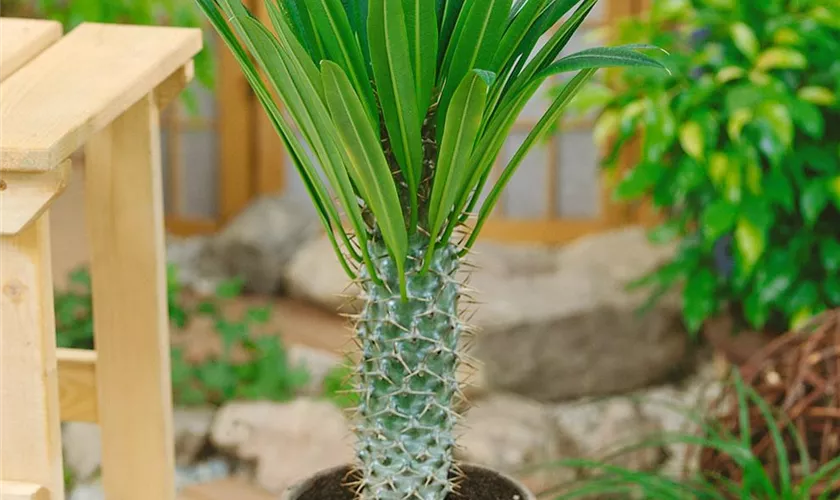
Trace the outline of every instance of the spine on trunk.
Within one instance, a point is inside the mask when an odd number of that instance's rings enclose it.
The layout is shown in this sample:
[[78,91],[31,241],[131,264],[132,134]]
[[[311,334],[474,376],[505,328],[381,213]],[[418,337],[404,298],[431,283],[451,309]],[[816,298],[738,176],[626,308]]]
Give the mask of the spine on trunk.
[[460,283],[455,279],[460,262],[455,247],[448,246],[435,251],[428,272],[420,273],[429,241],[417,234],[411,243],[407,276],[408,300],[402,300],[399,289],[399,277],[393,261],[381,245],[371,244],[371,252],[382,284],[378,285],[368,279],[363,279],[362,286],[366,301],[355,328],[362,356],[359,366],[360,402],[357,433],[358,441],[357,457],[361,474],[360,498],[364,500],[444,500],[454,487],[451,474],[453,470],[454,429],[458,417],[454,408],[455,399],[460,394],[455,372],[459,363],[458,344],[464,327],[459,318]]

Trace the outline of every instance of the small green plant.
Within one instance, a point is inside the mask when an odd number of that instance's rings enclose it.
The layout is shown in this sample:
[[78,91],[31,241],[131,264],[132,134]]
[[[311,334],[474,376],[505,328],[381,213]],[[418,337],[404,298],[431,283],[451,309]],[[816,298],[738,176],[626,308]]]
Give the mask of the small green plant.
[[684,320],[695,334],[712,315],[730,313],[740,327],[781,333],[801,325],[820,312],[840,305],[840,103],[840,63],[840,2],[836,0],[659,0],[644,18],[626,20],[615,32],[619,39],[648,41],[668,50],[667,64],[675,69],[672,74],[646,70],[616,71],[606,84],[585,88],[580,102],[602,109],[595,133],[603,145],[613,144],[604,164],[614,173],[625,153],[638,146],[638,157],[617,187],[616,197],[629,201],[649,200],[665,220],[650,236],[656,242],[680,241],[676,258],[642,283],[654,287],[656,295],[677,284],[684,284]]
[[349,409],[357,407],[360,402],[358,394],[354,389],[357,382],[355,379],[356,371],[352,366],[346,365],[342,365],[329,371],[324,379],[322,388],[324,397],[332,402],[341,408]]
[[[282,343],[276,335],[254,336],[254,327],[268,323],[272,311],[268,308],[256,307],[247,309],[240,318],[232,318],[224,312],[224,305],[241,294],[243,284],[238,279],[223,283],[217,289],[216,295],[191,306],[184,300],[176,269],[170,265],[168,275],[168,297],[170,322],[178,328],[184,328],[197,317],[211,318],[222,345],[221,352],[195,362],[188,360],[180,348],[172,348],[172,390],[176,404],[187,406],[200,405],[220,405],[228,401],[238,399],[284,401],[292,399],[307,382],[310,377],[305,368],[291,365]],[[69,290],[57,292],[55,299],[57,343],[60,347],[90,349],[94,347],[91,286],[87,269],[78,269],[71,274]]]
[[[614,456],[650,447],[678,444],[709,450],[729,457],[738,470],[733,472],[740,480],[723,477],[715,471],[700,471],[696,476],[684,479],[668,477],[661,473],[638,471],[611,465],[606,461],[584,460],[566,460],[543,466],[575,469],[586,473],[587,479],[557,485],[547,489],[539,496],[559,500],[569,500],[581,498],[602,498],[607,495],[609,499],[692,500],[834,500],[840,497],[840,456],[817,468],[808,458],[809,454],[801,438],[793,440],[799,445],[791,450],[785,444],[785,432],[797,437],[797,430],[791,424],[785,424],[777,409],[771,408],[755,390],[745,384],[736,371],[733,375],[733,384],[739,412],[738,435],[732,434],[711,419],[693,414],[688,414],[701,430],[697,435],[677,433],[649,437],[636,444],[617,451]],[[766,422],[771,446],[775,447],[778,465],[772,470],[761,461],[754,451],[755,440],[766,436],[757,436],[750,421],[756,414],[750,411],[750,407],[758,408],[760,417]],[[802,477],[797,481],[792,480],[794,476]]]
[[[465,290],[456,275],[507,184],[534,145],[560,117],[567,104],[599,68],[613,66],[662,66],[635,46],[591,49],[562,57],[561,53],[595,6],[594,0],[266,0],[270,24],[259,21],[241,0],[197,0],[237,61],[291,156],[348,278],[357,281],[366,300],[355,326],[362,356],[357,368],[358,411],[357,442],[358,497],[365,500],[442,500],[457,489],[453,454],[460,388],[456,375],[462,334],[470,330],[461,319],[460,298]],[[496,180],[490,174],[518,115],[550,76],[568,75],[563,92],[554,100]]]

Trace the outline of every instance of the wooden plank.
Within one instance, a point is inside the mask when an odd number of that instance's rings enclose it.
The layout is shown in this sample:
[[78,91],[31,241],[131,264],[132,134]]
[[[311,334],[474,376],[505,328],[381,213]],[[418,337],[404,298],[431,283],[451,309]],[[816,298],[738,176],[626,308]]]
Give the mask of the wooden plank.
[[177,70],[158,86],[154,93],[159,110],[165,109],[171,102],[175,100],[194,78],[194,64],[191,59],[189,62]]
[[63,500],[64,491],[60,427],[52,275],[51,270],[48,214],[43,214],[36,222],[17,235],[0,237],[0,350],[0,461],[0,478],[6,481],[15,481],[42,485],[49,492],[51,500]]
[[97,352],[90,350],[68,349],[58,349],[57,353],[58,365],[60,412],[61,420],[65,422],[85,422],[96,423],[98,419],[98,410],[96,368]]
[[234,479],[225,479],[187,487],[179,495],[178,500],[276,500],[277,496],[269,493],[257,488],[242,480]]
[[0,170],[25,171],[43,171],[52,169],[86,142],[91,135],[103,128],[186,64],[201,49],[202,35],[199,29],[114,25],[86,23],[79,26],[35,60],[19,70],[0,85],[0,124],[15,124],[4,127],[0,140]]
[[178,216],[171,216],[166,218],[166,228],[169,233],[179,236],[183,236],[204,235],[211,234],[219,230],[219,224],[215,221],[211,219],[199,219],[185,218]]
[[8,172],[0,172],[0,205],[2,209],[0,213],[0,234],[9,235],[18,233],[46,210],[50,204],[66,188],[72,169],[72,161],[68,158],[59,167],[52,171],[36,173]]
[[0,18],[0,81],[4,80],[62,37],[62,31],[61,23],[54,21],[11,18]]
[[218,130],[220,154],[219,189],[220,218],[223,223],[238,215],[253,198],[252,185],[254,159],[252,146],[254,131],[253,114],[254,108],[258,105],[253,102],[251,89],[243,75],[235,58],[227,48],[220,48],[219,92],[219,113]]
[[49,494],[46,489],[39,485],[27,483],[0,481],[0,500],[49,500]]
[[606,229],[602,221],[594,219],[590,220],[566,219],[545,220],[541,219],[525,220],[502,218],[492,218],[485,223],[479,239],[505,242],[510,243],[523,243],[527,242],[549,244],[564,244],[583,236],[601,231]]
[[122,500],[171,500],[175,498],[173,433],[164,241],[159,113],[153,95],[142,99],[111,125],[93,137],[86,148],[86,207],[91,249],[91,266],[95,340],[98,356],[97,365],[100,427],[102,432],[102,478],[106,498]]
[[[280,137],[275,130],[265,110],[261,106],[255,105],[256,131],[256,153],[255,194],[260,195],[270,195],[280,193],[285,185],[285,147]],[[272,26],[265,2],[257,2],[255,8],[257,17],[267,25]],[[276,95],[272,90],[272,95]]]

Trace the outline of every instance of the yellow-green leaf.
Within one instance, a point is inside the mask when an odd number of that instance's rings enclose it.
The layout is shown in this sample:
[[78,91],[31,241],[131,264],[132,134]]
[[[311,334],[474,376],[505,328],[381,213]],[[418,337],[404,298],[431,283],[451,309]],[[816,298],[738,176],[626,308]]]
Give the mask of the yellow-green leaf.
[[617,130],[620,122],[620,113],[616,110],[611,109],[606,111],[599,117],[594,126],[593,134],[595,143],[600,148],[606,147],[609,140],[613,137]]
[[773,36],[774,43],[778,45],[794,45],[798,44],[801,40],[801,36],[794,30],[788,27],[782,27],[775,32]]
[[731,139],[736,141],[740,139],[742,130],[753,118],[753,112],[747,108],[742,108],[735,111],[729,119],[727,127],[728,133]]
[[761,86],[767,85],[771,82],[771,78],[768,74],[758,70],[754,70],[749,73],[748,77],[751,83]]
[[797,94],[798,98],[817,105],[824,106],[831,106],[835,104],[837,100],[836,94],[826,87],[814,86],[808,86],[800,89]]
[[738,222],[735,233],[736,242],[740,253],[743,259],[743,263],[747,271],[751,271],[764,253],[766,248],[766,237],[764,231],[757,227],[753,222],[746,218],[742,217]]
[[683,149],[693,158],[699,160],[703,160],[706,145],[703,131],[701,126],[697,122],[689,121],[682,126],[679,131],[679,138]]
[[832,194],[834,199],[834,203],[840,208],[840,174],[833,179],[829,183],[829,190]]
[[709,177],[716,186],[722,186],[730,167],[730,159],[724,152],[716,152],[711,155],[708,165]]
[[806,306],[797,311],[792,317],[790,321],[790,329],[794,331],[799,330],[807,325],[814,317],[812,309],[810,307]]
[[750,27],[743,23],[739,22],[732,25],[731,28],[731,35],[736,46],[741,52],[751,60],[755,58],[759,50],[759,42],[754,32]]
[[776,135],[785,147],[790,147],[794,138],[794,126],[792,118],[788,109],[785,105],[777,102],[766,102],[759,106],[754,117],[764,120],[771,125]]
[[746,165],[746,186],[753,194],[760,195],[762,191],[762,178],[763,174],[759,165],[753,162],[751,162]]
[[773,47],[763,52],[758,58],[755,66],[760,70],[765,71],[775,69],[801,69],[807,67],[808,62],[806,57],[800,52],[791,48],[781,47]]
[[743,68],[735,66],[729,66],[720,70],[716,75],[716,79],[719,84],[723,84],[742,78],[746,75],[746,71]]

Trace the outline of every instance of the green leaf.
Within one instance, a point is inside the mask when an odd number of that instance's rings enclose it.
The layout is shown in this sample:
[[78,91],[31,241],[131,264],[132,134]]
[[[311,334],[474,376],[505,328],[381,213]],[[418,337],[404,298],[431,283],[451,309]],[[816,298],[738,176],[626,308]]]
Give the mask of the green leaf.
[[658,61],[637,51],[630,46],[621,47],[599,47],[584,50],[562,58],[551,65],[553,73],[561,73],[593,68],[628,67],[649,67],[667,69],[665,65]]
[[746,318],[752,327],[759,330],[763,328],[769,319],[770,307],[766,301],[762,301],[757,290],[753,290],[744,300],[744,313]]
[[513,156],[488,194],[482,205],[472,233],[464,247],[464,252],[468,251],[476,241],[484,224],[493,210],[500,197],[503,190],[536,142],[544,137],[552,125],[556,123],[563,111],[569,103],[594,74],[596,70],[588,69],[580,72],[568,82],[549,108],[534,127]]
[[507,17],[511,9],[512,0],[466,0],[465,13],[458,21],[455,37],[452,41],[443,63],[439,77],[442,87],[439,109],[438,136],[442,133],[448,107],[454,93],[473,69],[491,70],[495,50],[501,39]]
[[756,203],[752,203],[745,206],[736,226],[735,239],[746,272],[751,272],[766,250],[767,240],[767,232],[771,222],[771,216],[766,212],[766,208]]
[[723,199],[718,199],[707,206],[703,212],[701,223],[703,233],[706,239],[713,242],[733,229],[738,218],[738,207]]
[[438,44],[438,36],[437,23],[432,21],[436,16],[436,9],[435,0],[402,0],[407,28],[409,49],[415,82],[416,93],[418,100],[419,117],[421,124],[430,105],[433,88],[436,80]]
[[785,208],[788,212],[792,212],[795,208],[795,194],[791,183],[786,177],[783,172],[777,169],[773,169],[765,174],[763,184],[763,193],[769,200],[774,202]]
[[794,283],[797,278],[798,272],[798,267],[795,261],[791,259],[788,253],[781,249],[769,253],[766,260],[756,273],[756,287],[758,295],[762,303],[767,304],[772,304],[782,297],[790,288]]
[[757,56],[759,49],[759,42],[753,30],[744,23],[739,22],[732,25],[730,30],[731,35],[736,46],[748,59],[752,60]]
[[815,179],[809,183],[802,193],[801,204],[802,213],[805,220],[809,227],[813,227],[816,222],[828,204],[829,200],[829,195],[825,179]]
[[362,98],[367,115],[372,125],[378,124],[378,115],[375,97],[369,80],[364,57],[358,40],[355,36],[346,12],[340,0],[307,0],[307,4],[311,10],[311,16],[314,21],[320,35],[320,39],[324,47],[326,57],[340,65],[350,78],[357,92]]
[[821,110],[815,105],[804,100],[793,100],[790,109],[792,117],[797,126],[801,128],[808,136],[819,141],[823,138],[825,131],[825,120]]
[[790,112],[783,104],[766,102],[757,108],[755,118],[760,121],[765,121],[772,129],[777,137],[781,142],[784,148],[789,148],[793,142],[794,136],[794,127]]
[[645,195],[649,189],[655,185],[661,177],[664,171],[662,165],[650,162],[642,162],[637,166],[629,170],[624,178],[616,188],[616,196],[619,200],[624,201],[637,199]]
[[351,82],[340,66],[330,61],[322,61],[322,69],[327,100],[339,137],[350,158],[349,166],[351,175],[356,185],[362,192],[371,210],[376,218],[384,240],[397,263],[398,271],[402,277],[408,246],[408,237],[396,186],[380,144],[378,132],[371,128],[365,117],[363,104],[354,90]]
[[711,270],[705,268],[701,268],[689,276],[683,292],[683,318],[690,333],[697,334],[707,319],[715,313],[717,307],[716,292],[717,285],[715,277]]
[[278,2],[265,2],[270,14],[274,10],[281,9],[283,14],[281,18],[288,19],[291,23],[298,40],[310,55],[314,63],[323,59],[323,50],[308,9],[306,5],[306,0],[282,0]]
[[551,0],[531,0],[522,2],[521,7],[517,10],[513,19],[507,27],[498,48],[495,52],[495,56],[492,67],[493,71],[499,71],[506,67],[512,60],[521,44],[527,38],[532,26],[540,20],[538,15]]
[[802,69],[808,66],[807,58],[800,52],[790,48],[774,47],[765,51],[760,54],[756,63],[756,67],[762,71],[777,69]]
[[837,95],[830,89],[825,87],[815,86],[808,86],[800,89],[797,93],[797,97],[802,100],[806,101],[819,106],[833,106],[837,101]]
[[410,229],[413,233],[417,219],[417,191],[422,168],[423,156],[421,132],[422,118],[417,108],[418,98],[416,91],[414,73],[411,65],[410,47],[405,27],[406,22],[401,1],[372,0],[370,6],[368,29],[371,46],[373,68],[383,114],[395,156],[408,183],[411,196],[411,220]]
[[252,307],[247,310],[246,315],[249,320],[261,324],[267,324],[271,317],[271,307]]
[[835,307],[840,306],[840,274],[834,274],[826,277],[822,284],[823,291],[831,307]]
[[242,278],[237,278],[235,279],[227,280],[217,285],[216,290],[216,295],[220,298],[230,299],[238,297],[242,295],[245,282]]
[[806,310],[809,312],[813,311],[819,300],[819,289],[816,283],[811,281],[800,282],[793,292],[783,303],[786,312],[790,315],[794,315]]
[[446,125],[441,143],[429,206],[429,222],[432,238],[436,239],[446,219],[450,215],[461,187],[470,173],[464,168],[473,152],[480,128],[482,116],[486,107],[488,83],[480,72],[473,72],[464,80],[455,93],[445,121]]
[[834,273],[840,272],[840,241],[833,238],[825,238],[820,241],[820,254],[822,265],[827,272]]
[[683,149],[688,155],[697,160],[702,160],[705,154],[706,142],[703,130],[699,123],[691,121],[682,125],[679,130],[679,135],[680,143]]

